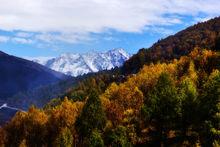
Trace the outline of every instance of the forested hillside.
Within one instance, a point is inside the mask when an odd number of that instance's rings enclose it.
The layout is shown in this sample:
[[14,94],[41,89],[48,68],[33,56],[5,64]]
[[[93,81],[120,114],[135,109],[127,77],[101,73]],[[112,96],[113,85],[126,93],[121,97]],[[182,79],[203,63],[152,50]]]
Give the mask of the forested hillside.
[[144,64],[148,64],[152,62],[156,63],[157,61],[163,62],[177,58],[178,58],[183,55],[186,55],[192,51],[195,47],[206,48],[213,50],[220,50],[220,17],[217,17],[206,22],[200,23],[197,24],[177,33],[176,35],[170,36],[155,43],[153,46],[148,49],[143,49],[139,50],[139,52],[133,56],[126,62],[125,63],[122,69],[123,73],[127,74],[134,73],[135,73],[141,69],[141,68]]
[[169,146],[173,145],[178,146],[219,146],[219,115],[220,105],[219,101],[220,91],[220,75],[219,66],[220,56],[218,52],[196,48],[187,56],[183,56],[177,60],[173,60],[169,63],[161,63],[146,65],[135,75],[131,75],[126,81],[118,84],[113,82],[101,95],[96,86],[89,90],[89,96],[75,99],[75,97],[60,99],[55,99],[46,105],[44,109],[39,109],[35,107],[31,107],[27,112],[18,112],[15,117],[0,130],[1,145],[10,146],[108,146],[133,146],[137,145],[150,146],[158,146],[162,145]]
[[[206,22],[200,23],[190,27],[172,36],[166,38],[155,43],[151,48],[147,49],[140,49],[138,53],[134,55],[127,61],[124,64],[121,68],[109,71],[105,71],[90,75],[85,77],[85,80],[81,80],[76,87],[69,89],[67,96],[72,97],[78,97],[84,94],[88,95],[88,89],[91,89],[91,87],[95,87],[101,93],[103,93],[108,85],[112,82],[121,82],[125,80],[131,74],[135,74],[146,64],[148,65],[152,63],[168,63],[174,59],[177,59],[184,55],[188,55],[195,47],[206,48],[215,51],[219,51],[220,47],[220,17],[217,17]],[[216,62],[211,64],[217,64]]]
[[156,43],[149,49],[142,49],[127,62],[125,64],[122,69],[117,69],[87,75],[78,81],[78,84],[68,89],[66,93],[59,98],[53,99],[42,108],[38,108],[34,106],[30,107],[27,112],[17,112],[15,116],[10,121],[0,128],[0,146],[49,146],[120,146],[124,147],[135,146],[200,146],[207,147],[211,146],[218,147],[220,143],[220,59],[219,44],[220,18],[216,18],[207,22],[198,24]]

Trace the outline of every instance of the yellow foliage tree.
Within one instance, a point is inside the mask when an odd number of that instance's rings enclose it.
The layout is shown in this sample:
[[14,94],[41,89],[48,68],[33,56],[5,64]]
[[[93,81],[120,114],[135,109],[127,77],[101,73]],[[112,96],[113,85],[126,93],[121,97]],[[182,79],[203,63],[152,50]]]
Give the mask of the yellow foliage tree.
[[24,122],[26,118],[27,114],[28,113],[22,112],[17,112],[15,116],[12,119],[4,128],[5,132],[6,130],[6,135],[5,146],[19,146],[21,142],[25,139],[26,134],[25,133],[24,126],[25,128]]
[[28,110],[24,123],[25,127],[24,129],[26,133],[25,133],[26,138],[26,142],[27,146],[41,146],[45,144],[46,144],[47,128],[48,119],[48,115],[42,110],[38,109],[34,107],[32,107]]
[[60,131],[61,133],[63,128],[68,128],[71,132],[73,136],[75,142],[77,138],[77,136],[76,131],[74,127],[74,126],[76,119],[81,112],[82,109],[84,104],[83,102],[73,102],[67,99],[69,98],[65,97],[63,102],[61,104],[54,108],[53,109],[50,113],[51,113],[49,125],[50,127],[52,139],[57,138],[57,135],[59,135]]
[[107,115],[109,119],[115,122],[119,122],[118,123],[122,122],[126,115],[124,115],[125,113],[128,109],[132,109],[135,113],[134,112],[135,115],[138,114],[141,107],[143,103],[143,95],[141,91],[136,87],[133,88],[126,85],[126,83],[124,84],[120,84],[118,87],[115,83],[111,85],[101,97],[102,101],[104,106],[107,111]]

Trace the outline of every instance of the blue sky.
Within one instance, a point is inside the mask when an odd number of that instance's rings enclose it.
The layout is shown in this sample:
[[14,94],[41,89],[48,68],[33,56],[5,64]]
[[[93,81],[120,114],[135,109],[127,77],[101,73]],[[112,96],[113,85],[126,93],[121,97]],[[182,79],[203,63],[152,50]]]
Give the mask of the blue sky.
[[63,52],[84,53],[90,51],[106,51],[115,48],[123,48],[130,53],[136,53],[140,48],[149,47],[157,40],[173,34],[193,24],[207,20],[220,15],[220,1],[214,0],[154,0],[156,1],[148,0],[98,0],[48,0],[16,0],[10,1],[6,0],[2,0],[0,8],[0,50],[13,55],[23,57],[46,57],[57,56]]

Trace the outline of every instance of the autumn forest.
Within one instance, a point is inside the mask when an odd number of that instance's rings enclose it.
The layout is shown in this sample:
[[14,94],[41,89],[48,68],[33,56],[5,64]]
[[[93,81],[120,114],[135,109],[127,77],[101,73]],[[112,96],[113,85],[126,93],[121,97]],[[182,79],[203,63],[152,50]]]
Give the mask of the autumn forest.
[[0,146],[22,147],[27,146],[33,147],[46,146],[70,147],[73,146],[89,146],[93,147],[112,146],[122,147],[139,146],[202,146],[207,147],[212,146],[216,147],[220,146],[220,54],[219,50],[220,26],[220,17],[203,24],[198,24],[190,28],[167,39],[161,40],[149,49],[142,49],[122,66],[124,67],[97,73],[80,80],[77,85],[67,90],[65,94],[59,98],[54,98],[42,108],[32,106],[26,111],[17,112],[15,116],[6,124],[0,128]]

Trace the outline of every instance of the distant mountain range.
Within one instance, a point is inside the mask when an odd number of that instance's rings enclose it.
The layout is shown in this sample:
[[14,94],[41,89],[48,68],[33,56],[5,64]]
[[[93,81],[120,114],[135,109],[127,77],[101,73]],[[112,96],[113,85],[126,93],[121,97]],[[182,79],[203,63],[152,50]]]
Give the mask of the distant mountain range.
[[[0,91],[0,105],[6,103],[10,106],[25,110],[32,104],[41,107],[53,98],[60,96],[66,92],[66,90],[72,87],[80,80],[85,76],[81,76],[72,78],[68,75],[76,76],[81,75],[88,73],[97,72],[101,70],[111,69],[117,66],[121,66],[127,59],[128,61],[129,55],[122,49],[115,49],[104,53],[96,53],[96,52],[84,54],[70,54],[66,53],[56,58],[52,58],[48,59],[43,58],[36,60],[34,60],[35,62],[9,55],[3,52],[0,52],[0,84],[1,82]],[[6,110],[6,108],[8,112],[8,108],[3,107],[0,111]],[[64,72],[62,73],[56,71],[58,71]]]
[[113,68],[122,66],[126,60],[128,60],[130,56],[125,50],[120,48],[121,49],[116,49],[110,50],[106,52],[101,53],[97,52],[91,52],[83,54],[65,53],[59,56],[59,57],[52,58],[46,59],[48,58],[32,58],[31,60],[47,67],[56,71],[61,72],[68,75],[74,76],[74,77],[92,72],[97,72],[103,70],[109,70]]

